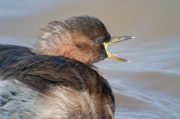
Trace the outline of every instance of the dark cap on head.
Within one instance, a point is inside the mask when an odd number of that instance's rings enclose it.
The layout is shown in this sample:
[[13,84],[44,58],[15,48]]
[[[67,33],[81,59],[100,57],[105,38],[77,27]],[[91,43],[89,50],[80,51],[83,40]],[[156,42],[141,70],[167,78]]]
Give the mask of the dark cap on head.
[[102,38],[102,42],[109,42],[111,37],[107,30],[105,26],[98,18],[87,16],[82,16],[78,17],[73,17],[66,20],[62,23],[62,27],[63,27],[67,30],[73,33],[74,32],[81,34],[82,34],[88,37],[92,40],[96,40],[96,38],[100,37]]

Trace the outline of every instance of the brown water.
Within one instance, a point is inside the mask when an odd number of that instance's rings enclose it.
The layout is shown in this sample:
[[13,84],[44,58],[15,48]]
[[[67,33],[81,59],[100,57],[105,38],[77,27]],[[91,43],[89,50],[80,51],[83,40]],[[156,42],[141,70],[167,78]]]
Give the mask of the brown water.
[[97,0],[86,1],[76,0],[77,1],[69,0],[60,0],[62,1],[54,0],[49,1],[47,0],[41,0],[37,1],[33,0],[28,2],[16,0],[10,2],[3,0],[5,1],[0,1],[0,43],[12,44],[28,46],[32,46],[35,42],[38,31],[41,28],[50,21],[55,20],[63,20],[72,16],[85,15],[91,15],[97,17],[102,20],[107,27],[112,36],[132,35],[137,38],[132,40],[110,46],[109,50],[118,55],[127,59],[131,60],[131,63],[123,63],[107,59],[102,62],[96,64],[106,76],[112,87],[116,97],[116,119],[180,119],[180,0],[131,0]]

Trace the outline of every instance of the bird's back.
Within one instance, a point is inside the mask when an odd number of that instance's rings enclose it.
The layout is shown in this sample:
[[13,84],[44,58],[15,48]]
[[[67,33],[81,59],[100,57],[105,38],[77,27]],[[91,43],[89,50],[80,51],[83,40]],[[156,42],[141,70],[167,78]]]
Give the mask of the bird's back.
[[112,91],[108,83],[105,79],[89,66],[82,63],[65,57],[55,56],[51,56],[39,55],[32,53],[30,49],[25,47],[16,46],[8,45],[0,45],[0,74],[5,81],[0,81],[0,118],[5,119],[12,119],[16,118],[21,119],[57,119],[61,118],[66,119],[93,119],[113,119],[113,114],[115,109],[114,98]]

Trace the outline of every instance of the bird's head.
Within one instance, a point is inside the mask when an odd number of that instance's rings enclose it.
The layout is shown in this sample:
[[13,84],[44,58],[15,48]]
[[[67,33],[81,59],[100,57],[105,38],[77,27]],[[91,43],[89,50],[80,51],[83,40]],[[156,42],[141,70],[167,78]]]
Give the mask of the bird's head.
[[102,60],[108,57],[117,60],[122,61],[126,61],[128,60],[119,57],[110,53],[107,49],[107,45],[130,39],[135,38],[130,36],[115,37],[111,37],[106,28],[104,24],[98,19],[93,17],[87,16],[80,16],[78,17],[72,17],[66,20],[62,21],[54,21],[49,23],[45,28],[41,29],[41,34],[40,32],[39,40],[36,44],[33,50],[35,53],[45,55],[62,56],[77,60],[86,64],[89,65]]

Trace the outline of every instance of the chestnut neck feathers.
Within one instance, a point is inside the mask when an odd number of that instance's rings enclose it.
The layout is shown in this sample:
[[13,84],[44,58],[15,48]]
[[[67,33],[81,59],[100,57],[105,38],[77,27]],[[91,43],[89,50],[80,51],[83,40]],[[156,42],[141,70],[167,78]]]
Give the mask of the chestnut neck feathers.
[[73,17],[63,21],[54,21],[49,23],[45,28],[41,29],[41,34],[40,32],[39,40],[34,47],[33,50],[36,54],[48,55],[59,56],[63,56],[67,57],[71,59],[77,60],[86,64],[89,65],[96,62],[100,61],[106,58],[107,56],[105,49],[102,42],[106,42],[110,41],[111,36],[109,34],[104,24],[98,19],[93,17],[85,16],[81,16],[79,17]]

